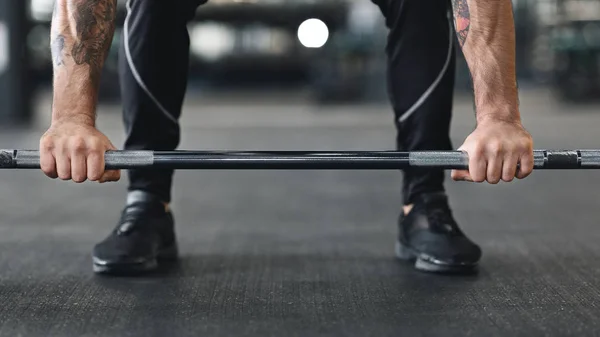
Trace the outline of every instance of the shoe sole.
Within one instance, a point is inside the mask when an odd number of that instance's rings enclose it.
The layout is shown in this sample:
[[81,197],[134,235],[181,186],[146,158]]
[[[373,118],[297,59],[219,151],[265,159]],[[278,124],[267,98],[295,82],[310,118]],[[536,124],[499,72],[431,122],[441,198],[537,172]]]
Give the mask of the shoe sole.
[[467,274],[475,272],[477,269],[478,263],[467,264],[469,263],[461,264],[449,264],[417,251],[398,241],[395,247],[395,254],[398,259],[410,262],[414,261],[414,265],[415,269],[426,272],[434,273],[457,274]]
[[116,275],[114,276],[123,275],[133,275],[151,272],[157,270],[160,262],[165,262],[177,260],[178,256],[178,250],[177,245],[160,250],[156,257],[142,261],[125,263],[109,263],[106,261],[93,257],[93,270],[95,274]]

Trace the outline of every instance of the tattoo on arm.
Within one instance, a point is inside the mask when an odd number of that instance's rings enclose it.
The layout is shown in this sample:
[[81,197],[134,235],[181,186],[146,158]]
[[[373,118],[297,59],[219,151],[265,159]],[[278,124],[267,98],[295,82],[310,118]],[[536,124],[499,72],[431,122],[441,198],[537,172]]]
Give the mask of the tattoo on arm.
[[470,13],[468,4],[466,0],[452,0],[453,12],[455,20],[455,24],[457,36],[461,47],[465,44],[468,34],[470,26]]
[[97,83],[107,53],[112,42],[115,22],[116,8],[116,1],[112,0],[86,0],[77,2],[75,14],[76,30],[78,35],[71,52],[75,63],[79,65],[86,64],[89,66],[91,80],[95,83]]
[[[54,34],[51,45],[54,63],[57,67],[65,64],[65,58],[71,57],[76,65],[88,65],[91,82],[97,86],[104,61],[111,46],[115,27],[116,7],[116,0],[69,0],[67,5],[68,9],[62,9],[69,18],[60,23],[56,22],[57,26],[63,26],[60,32]],[[55,6],[54,20],[58,20],[57,13],[59,6]],[[70,54],[64,50],[70,46]]]
[[51,50],[53,58],[53,63],[55,67],[59,67],[63,65],[64,65],[64,57],[63,52],[65,44],[65,36],[61,34],[58,34],[53,40],[51,44]]
[[[53,63],[54,67],[59,67],[64,65],[64,57],[63,52],[65,45],[65,36],[59,32],[57,28],[56,29],[53,23],[52,30],[51,35],[51,44],[50,44]],[[58,1],[55,1],[53,10],[52,19],[53,22],[57,19],[59,10]]]

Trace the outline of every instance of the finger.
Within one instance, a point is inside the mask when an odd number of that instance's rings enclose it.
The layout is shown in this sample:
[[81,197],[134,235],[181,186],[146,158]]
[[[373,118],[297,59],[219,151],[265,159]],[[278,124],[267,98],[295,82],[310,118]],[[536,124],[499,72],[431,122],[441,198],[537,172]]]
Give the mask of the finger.
[[456,181],[468,181],[472,182],[472,179],[470,175],[468,170],[452,170],[451,175],[452,179]]
[[104,173],[105,162],[104,161],[104,156],[102,152],[98,150],[93,150],[88,154],[87,161],[87,176],[90,181],[99,181],[102,177]]
[[506,182],[511,182],[514,178],[516,174],[518,161],[518,157],[516,156],[509,156],[504,159],[502,171],[502,180]]
[[[458,170],[457,171],[456,169],[451,171],[451,178],[456,181],[467,181],[471,182],[473,181],[468,169]],[[467,153],[467,152],[462,146],[457,149],[457,150],[462,152]]]
[[75,138],[70,140],[70,144],[71,170],[71,175],[74,182],[80,183],[85,181],[87,177],[87,146],[85,140],[81,138]]
[[486,180],[487,167],[488,163],[481,153],[477,151],[473,151],[474,153],[473,155],[469,154],[469,173],[471,178],[473,182],[477,182],[480,183]]
[[63,180],[71,180],[71,167],[70,158],[64,150],[58,150],[55,154],[56,165],[58,177]]
[[44,147],[40,147],[40,167],[45,175],[55,180],[58,176],[57,172],[56,163],[54,156],[50,150]]
[[88,155],[87,160],[87,176],[90,181],[99,181],[103,176],[105,172],[104,169],[105,164],[104,159],[103,153],[98,151],[93,151]]
[[502,174],[502,170],[503,162],[502,158],[499,157],[494,155],[494,156],[488,159],[487,168],[487,175],[486,180],[491,184],[496,184],[500,181]]
[[77,183],[81,183],[85,181],[87,177],[87,162],[85,154],[81,152],[78,152],[71,155],[71,172],[72,180]]
[[516,176],[519,179],[523,179],[530,175],[533,171],[534,163],[533,155],[528,153],[528,154],[521,156],[519,160],[520,162],[520,166]]
[[[121,172],[120,170],[109,170],[105,171],[102,177],[99,181],[100,183],[111,182],[115,182],[120,180]],[[107,146],[107,150],[117,150],[117,148],[109,141]]]
[[113,144],[109,142],[109,144],[107,148],[109,150],[117,150],[117,149]]
[[103,175],[99,180],[100,183],[110,182],[114,182],[120,180],[120,170],[107,170],[109,171],[105,171]]

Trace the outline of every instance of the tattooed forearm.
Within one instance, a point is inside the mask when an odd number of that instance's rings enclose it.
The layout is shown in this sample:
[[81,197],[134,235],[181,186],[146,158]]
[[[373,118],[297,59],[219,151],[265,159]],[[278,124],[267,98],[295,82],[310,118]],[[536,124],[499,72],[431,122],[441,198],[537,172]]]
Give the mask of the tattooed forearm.
[[114,30],[116,10],[116,2],[113,0],[85,0],[83,1],[76,1],[74,15],[74,20],[76,24],[77,37],[71,51],[72,56],[76,64],[80,65],[87,64],[89,68],[91,80],[96,84],[107,54],[110,48],[112,41]]
[[58,67],[67,64],[66,58],[72,61],[75,65],[88,67],[89,78],[94,86],[98,82],[101,71],[112,42],[115,27],[116,11],[116,0],[57,0],[53,16],[53,29],[51,47],[53,55],[54,65]]
[[53,101],[52,120],[75,119],[94,125],[99,86],[100,75],[112,42],[115,28],[117,0],[55,0],[55,5],[51,28],[51,48],[54,73],[53,80]]
[[490,116],[504,120],[516,120],[520,118],[518,108],[518,91],[516,85],[515,49],[515,31],[511,0],[451,0],[452,4],[456,31],[461,48],[470,70],[473,83],[476,110],[478,118],[486,118]]
[[461,48],[465,44],[468,34],[470,27],[470,13],[468,4],[466,0],[452,0],[453,12],[455,21],[455,25],[456,31]]

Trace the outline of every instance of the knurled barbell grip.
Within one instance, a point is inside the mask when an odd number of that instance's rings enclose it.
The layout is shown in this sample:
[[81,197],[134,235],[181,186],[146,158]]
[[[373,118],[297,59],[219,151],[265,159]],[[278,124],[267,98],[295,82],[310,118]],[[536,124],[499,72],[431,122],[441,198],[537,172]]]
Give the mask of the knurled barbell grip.
[[580,168],[585,169],[600,169],[600,150],[595,149],[593,150],[579,150],[580,164]]

